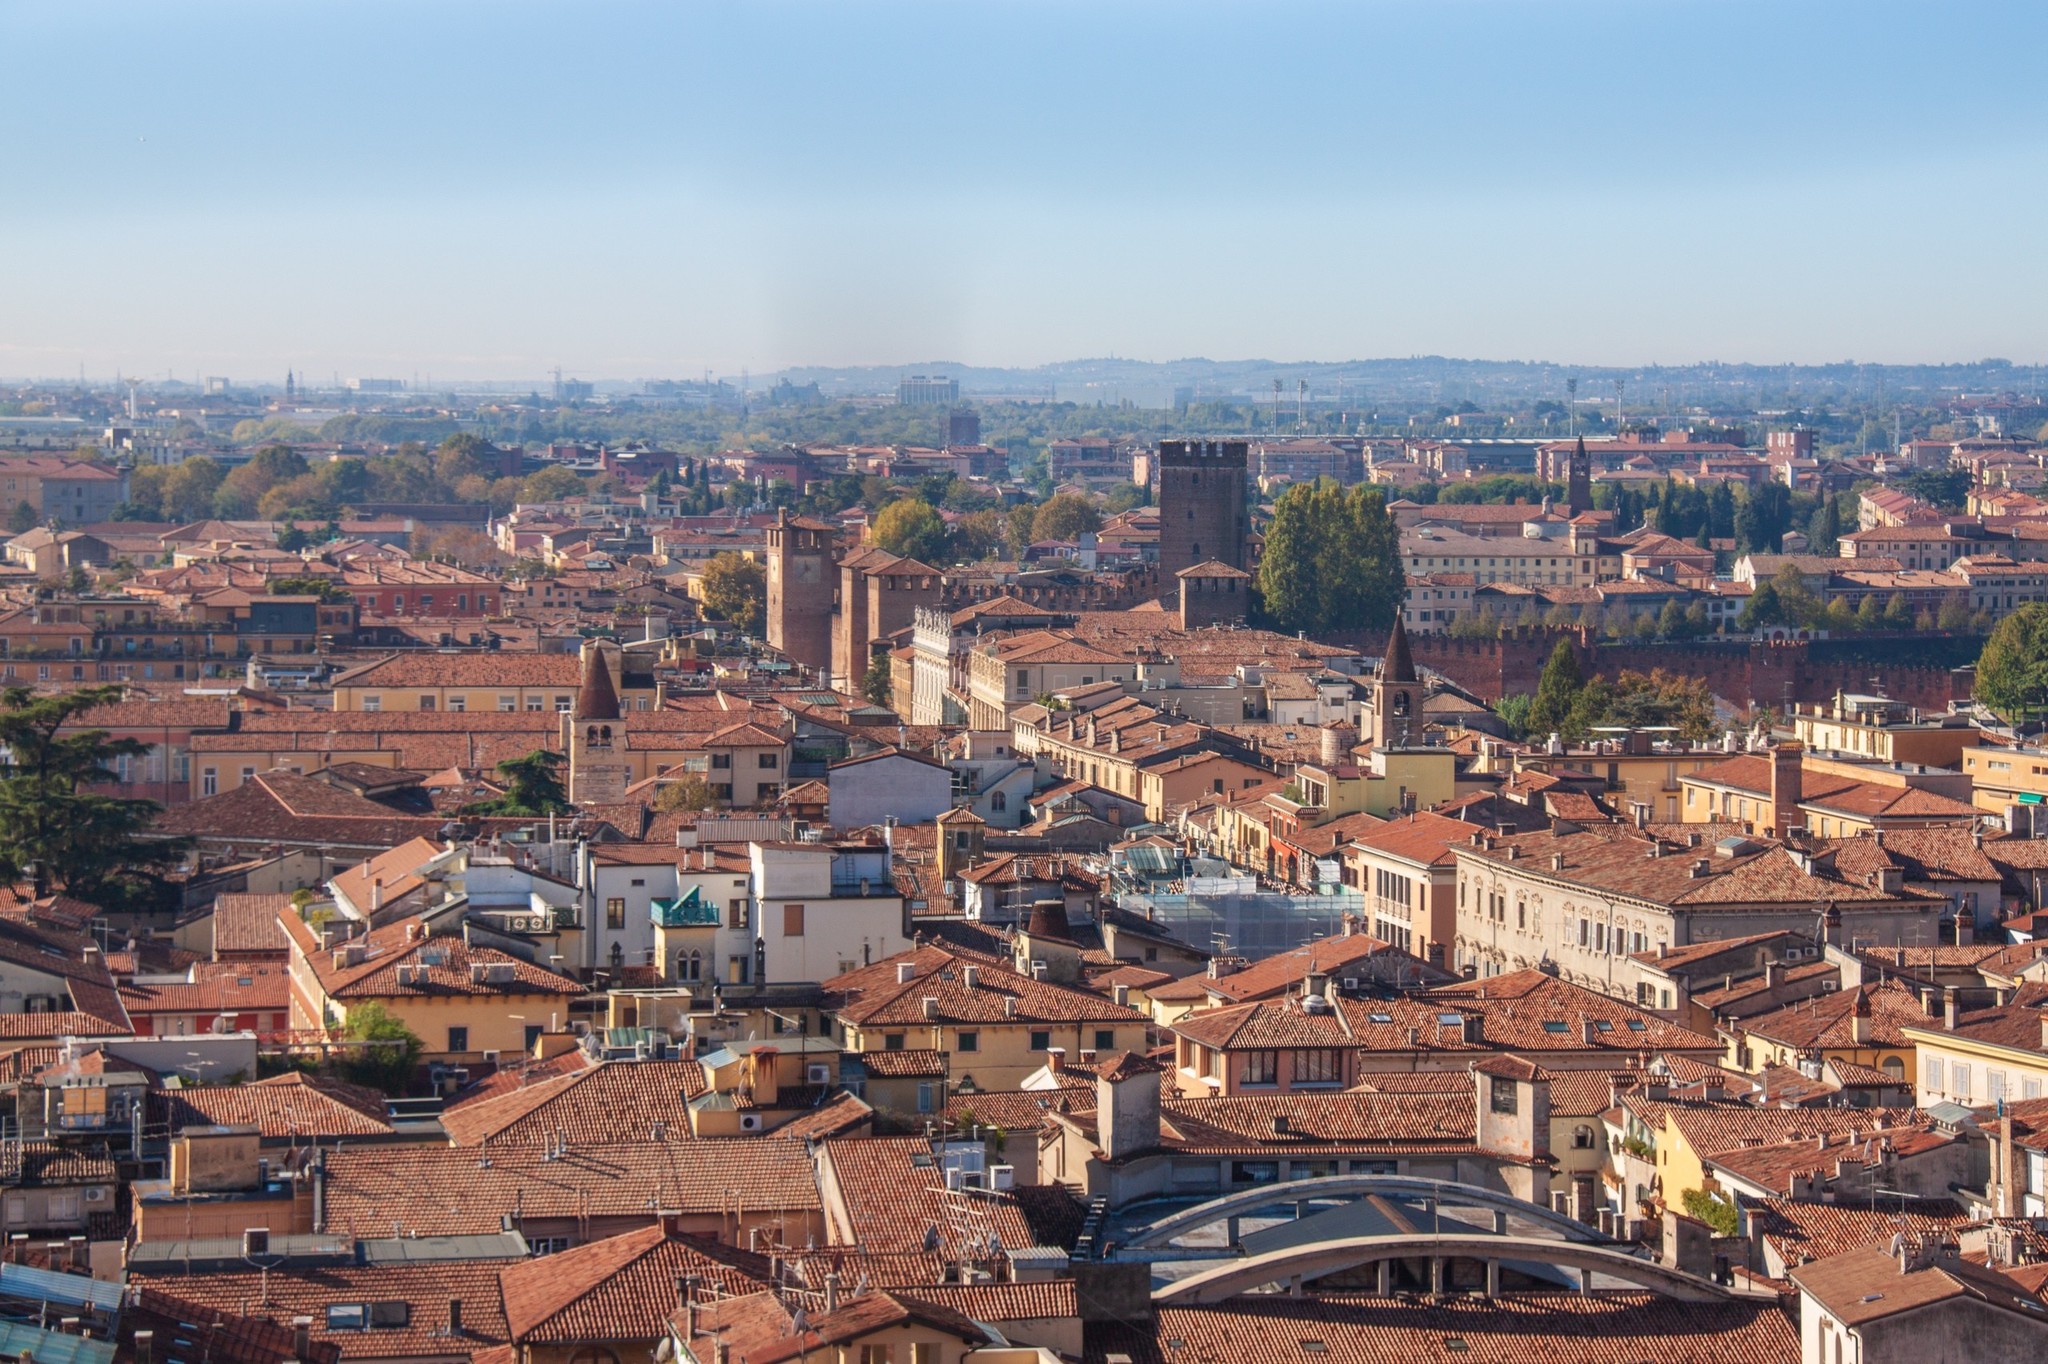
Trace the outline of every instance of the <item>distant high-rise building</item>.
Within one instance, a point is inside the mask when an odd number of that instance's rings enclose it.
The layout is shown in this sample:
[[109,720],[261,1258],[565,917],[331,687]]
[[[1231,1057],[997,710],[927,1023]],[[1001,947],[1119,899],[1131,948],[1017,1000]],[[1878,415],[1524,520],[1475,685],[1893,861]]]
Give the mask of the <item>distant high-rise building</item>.
[[296,401],[297,391],[294,373],[288,368],[285,390],[285,397],[287,402]]
[[399,393],[405,390],[405,381],[398,379],[356,377],[347,381],[346,386],[349,390],[360,393]]
[[960,400],[957,380],[944,376],[913,375],[898,381],[898,403],[909,406],[952,406]]
[[1240,570],[1247,567],[1248,512],[1246,494],[1248,447],[1245,441],[1168,440],[1159,442],[1159,581],[1171,585],[1180,571],[1211,560]]
[[946,446],[962,446],[977,445],[981,443],[981,422],[978,414],[971,408],[953,408],[948,414],[947,423]]
[[224,394],[229,390],[230,382],[227,377],[219,376],[209,376],[204,379],[203,390],[206,395],[219,395]]

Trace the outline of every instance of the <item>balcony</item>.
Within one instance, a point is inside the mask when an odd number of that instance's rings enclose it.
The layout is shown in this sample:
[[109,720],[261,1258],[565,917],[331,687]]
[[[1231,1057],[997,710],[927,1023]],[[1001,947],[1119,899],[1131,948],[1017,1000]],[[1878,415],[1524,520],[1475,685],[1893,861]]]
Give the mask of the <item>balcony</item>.
[[695,889],[681,899],[657,898],[650,903],[650,918],[654,925],[664,928],[718,927],[721,921],[720,908],[716,905],[702,901]]

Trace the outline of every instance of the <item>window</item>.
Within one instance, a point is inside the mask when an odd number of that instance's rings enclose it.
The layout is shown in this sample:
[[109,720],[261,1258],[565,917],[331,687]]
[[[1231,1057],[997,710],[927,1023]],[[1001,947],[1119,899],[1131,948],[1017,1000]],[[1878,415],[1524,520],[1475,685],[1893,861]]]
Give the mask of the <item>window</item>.
[[538,712],[544,710],[543,699],[537,695],[526,698],[525,710],[532,712]]
[[1099,1053],[1106,1053],[1114,1050],[1116,1046],[1115,1033],[1113,1029],[1097,1029],[1094,1033],[1094,1049]]
[[1029,1048],[1034,1051],[1045,1051],[1051,1047],[1051,1038],[1049,1030],[1032,1030],[1029,1035]]
[[209,767],[202,769],[201,780],[201,796],[212,796],[218,793],[218,776],[217,769]]
[[1572,1145],[1574,1149],[1586,1150],[1593,1149],[1595,1145],[1595,1134],[1592,1126],[1581,1124],[1574,1128],[1572,1139]]
[[1240,1056],[1238,1083],[1242,1085],[1272,1085],[1277,1083],[1277,1052],[1259,1050],[1244,1052]]
[[380,712],[382,707],[382,699],[380,695],[374,694],[367,694],[361,698],[361,708],[363,712],[368,713]]
[[452,1053],[462,1053],[469,1051],[468,1040],[468,1027],[452,1026],[448,1029],[448,1051]]
[[367,1323],[367,1312],[365,1304],[329,1304],[326,1309],[326,1326],[328,1330],[364,1330]]
[[767,770],[776,770],[779,765],[779,754],[771,752],[765,752],[757,755],[757,764],[760,769]]
[[436,698],[430,695],[423,695],[418,698],[418,710],[424,712],[434,712],[437,708]]
[[715,770],[725,770],[730,769],[732,762],[732,757],[730,753],[716,753],[711,756],[711,768]]
[[497,699],[497,707],[500,712],[515,712],[518,708],[518,697],[514,695],[508,695],[500,694]]
[[934,1111],[935,1085],[929,1082],[920,1082],[917,1087],[917,1111],[921,1113],[929,1113]]
[[606,918],[607,928],[613,930],[623,930],[625,926],[625,900],[621,897],[609,897],[606,902]]
[[805,906],[801,904],[784,904],[783,909],[783,936],[788,937],[805,936]]
[[1007,805],[1007,797],[1005,792],[997,791],[992,794],[990,800],[990,808],[992,812],[1000,813],[1006,811]]
[[573,696],[559,694],[554,697],[554,710],[559,713],[567,713],[572,710],[573,702]]
[[957,1035],[957,1050],[970,1053],[978,1051],[978,1032],[962,1032]]
[[461,713],[466,711],[466,696],[458,694],[450,697],[448,700],[447,711]]
[[737,930],[745,930],[748,926],[747,899],[737,898],[729,901],[728,912],[728,927]]
[[1292,1053],[1292,1082],[1297,1085],[1341,1084],[1343,1079],[1342,1053],[1337,1049],[1318,1048],[1297,1050]]
[[905,1049],[905,1033],[886,1033],[884,1037],[884,1051],[901,1051]]
[[1514,1115],[1517,1111],[1517,1098],[1515,1081],[1507,1078],[1496,1076],[1490,1077],[1489,1094],[1489,1110],[1496,1114]]
[[893,1346],[888,1344],[878,1344],[876,1345],[861,1345],[859,1358],[861,1364],[896,1364]]

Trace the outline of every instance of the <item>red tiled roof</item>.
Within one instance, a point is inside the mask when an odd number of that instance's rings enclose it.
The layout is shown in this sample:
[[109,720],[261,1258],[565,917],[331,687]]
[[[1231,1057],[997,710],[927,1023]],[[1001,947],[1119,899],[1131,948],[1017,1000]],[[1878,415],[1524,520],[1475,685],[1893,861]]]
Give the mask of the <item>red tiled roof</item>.
[[573,1145],[598,1147],[613,1143],[649,1140],[657,1128],[671,1140],[687,1140],[691,1133],[687,1102],[705,1090],[702,1067],[695,1060],[616,1061],[546,1077],[464,1102],[443,1111],[442,1126],[456,1145],[541,1142],[560,1135]]
[[663,1338],[676,1307],[677,1283],[689,1275],[724,1293],[743,1296],[767,1285],[771,1268],[766,1257],[705,1241],[676,1238],[659,1224],[502,1268],[499,1277],[510,1340],[523,1346],[574,1345],[602,1341],[652,1342]]

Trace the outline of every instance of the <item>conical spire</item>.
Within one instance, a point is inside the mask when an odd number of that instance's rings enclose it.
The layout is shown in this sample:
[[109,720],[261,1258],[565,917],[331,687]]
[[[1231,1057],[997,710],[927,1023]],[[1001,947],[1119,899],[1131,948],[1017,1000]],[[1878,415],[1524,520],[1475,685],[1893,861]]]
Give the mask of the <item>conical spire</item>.
[[1402,618],[1398,611],[1378,674],[1380,681],[1414,683],[1417,679]]
[[576,704],[575,717],[579,719],[614,720],[621,718],[619,700],[602,650],[594,646],[586,646],[582,681]]

